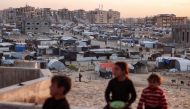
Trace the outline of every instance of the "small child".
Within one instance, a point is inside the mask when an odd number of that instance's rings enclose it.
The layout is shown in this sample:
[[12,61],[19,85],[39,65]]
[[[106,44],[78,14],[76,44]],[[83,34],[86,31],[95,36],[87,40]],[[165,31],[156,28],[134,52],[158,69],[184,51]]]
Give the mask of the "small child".
[[148,77],[147,81],[148,79],[149,86],[142,91],[142,94],[140,99],[138,105],[137,109],[143,109],[143,103],[145,107],[145,109],[168,109],[167,102],[164,91],[159,87],[161,85],[162,81],[162,77],[160,75],[156,74],[152,74]]
[[66,99],[66,94],[70,91],[71,87],[71,79],[69,77],[65,76],[55,76],[51,79],[50,94],[53,97],[48,98],[45,102],[43,106],[43,109],[70,109],[70,107]]
[[[132,81],[130,80],[128,75],[129,71],[128,64],[124,62],[116,62],[115,65],[114,69],[113,74],[115,78],[114,78],[111,80],[110,81],[105,92],[105,96],[107,104],[105,108],[104,106],[104,109],[110,109],[110,102],[117,101],[121,101],[125,102],[125,108],[123,109],[130,109],[132,108],[131,104],[136,100],[136,92]],[[112,96],[109,95],[111,94]]]

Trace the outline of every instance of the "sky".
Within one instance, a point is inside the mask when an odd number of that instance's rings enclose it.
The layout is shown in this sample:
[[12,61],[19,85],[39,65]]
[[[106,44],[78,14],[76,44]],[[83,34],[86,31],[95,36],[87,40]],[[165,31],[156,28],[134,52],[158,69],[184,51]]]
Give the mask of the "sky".
[[99,5],[103,5],[103,10],[105,10],[112,9],[120,12],[121,14],[121,18],[136,17],[134,18],[142,17],[151,16],[159,14],[174,14],[178,16],[189,17],[190,17],[190,0],[1,0],[0,7],[0,9],[2,9],[10,7],[16,8],[25,6],[27,2],[27,4],[34,7],[45,8],[51,8],[56,10],[57,9],[67,8],[70,10],[83,9],[87,11],[90,10],[94,10],[95,8],[99,8]]

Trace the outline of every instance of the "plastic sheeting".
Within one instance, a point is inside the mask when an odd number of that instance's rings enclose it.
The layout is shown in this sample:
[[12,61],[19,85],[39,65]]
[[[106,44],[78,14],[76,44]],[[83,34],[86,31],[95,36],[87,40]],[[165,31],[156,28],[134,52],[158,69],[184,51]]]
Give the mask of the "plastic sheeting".
[[16,52],[24,52],[25,50],[25,46],[21,45],[16,45],[15,48]]
[[61,62],[55,59],[51,59],[53,60],[50,60],[47,66],[48,66],[48,68],[57,70],[61,70],[65,68],[64,64]]
[[184,60],[176,60],[175,63],[175,68],[181,71],[190,71],[190,60],[182,59]]

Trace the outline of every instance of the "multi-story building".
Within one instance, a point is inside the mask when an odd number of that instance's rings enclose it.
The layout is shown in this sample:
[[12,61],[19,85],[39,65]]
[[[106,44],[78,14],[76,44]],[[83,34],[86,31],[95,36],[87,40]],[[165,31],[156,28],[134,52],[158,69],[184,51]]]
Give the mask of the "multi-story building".
[[145,26],[147,27],[151,27],[156,25],[156,17],[145,17]]
[[113,24],[115,20],[119,20],[120,18],[120,12],[116,11],[113,11],[111,8],[108,12],[108,23]]
[[73,13],[74,16],[83,20],[87,19],[86,18],[86,11],[82,9],[78,9],[80,10],[74,10]]
[[155,16],[157,20],[156,22],[156,24],[157,22],[156,27],[160,27],[171,28],[172,27],[172,23],[175,22],[183,22],[181,23],[186,24],[187,18],[188,17],[176,17],[176,15],[172,14],[160,14]]
[[115,20],[120,19],[120,13],[116,11],[111,10],[107,11],[97,9],[93,11],[89,11],[87,14],[87,19],[88,19],[90,23],[100,24],[104,24],[108,23],[113,24]]
[[179,23],[175,22],[173,23],[172,28],[172,36],[174,44],[175,43],[179,43],[177,44],[182,45],[190,47],[190,21],[189,21],[185,24],[182,22],[177,22]]
[[134,26],[136,22],[137,19],[133,18],[126,18],[126,19],[125,23],[129,26]]
[[174,21],[175,22],[183,22],[181,23],[186,24],[187,20],[187,17],[176,17],[176,15],[172,14],[158,14],[158,15],[151,17],[146,17],[145,20],[145,25],[148,27],[154,26],[158,27],[171,28]]
[[137,18],[136,21],[136,25],[145,25],[145,19],[143,18]]
[[59,9],[58,11],[58,15],[63,19],[71,19],[71,11],[67,10],[69,9],[63,8],[65,9]]
[[31,19],[24,19],[22,22],[22,29],[21,29],[23,33],[31,32],[35,33],[44,32],[49,32],[50,23],[49,20],[47,20],[43,19],[43,20],[39,18],[35,18]]
[[42,19],[48,19],[51,14],[51,8],[41,8],[41,15]]

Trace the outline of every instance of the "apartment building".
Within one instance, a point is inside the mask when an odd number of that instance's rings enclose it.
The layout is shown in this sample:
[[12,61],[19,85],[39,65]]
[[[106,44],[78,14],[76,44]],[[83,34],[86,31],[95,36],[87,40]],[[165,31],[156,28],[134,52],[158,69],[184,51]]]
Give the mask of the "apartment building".
[[125,21],[128,26],[134,26],[136,24],[137,20],[136,18],[126,18],[126,21]]
[[59,18],[66,19],[70,19],[71,17],[71,11],[65,8],[63,9],[58,9],[58,15],[61,17]]
[[190,47],[190,21],[187,21],[185,25],[183,22],[175,22],[171,25],[173,25],[172,28],[172,34],[173,42],[178,44],[184,46]]
[[80,10],[74,10],[73,13],[74,16],[83,20],[87,19],[86,18],[86,11],[82,9],[78,9]]
[[31,19],[24,19],[22,22],[22,29],[21,29],[23,33],[31,32],[35,33],[48,32],[49,32],[50,23],[49,20],[44,20],[43,18],[43,20],[39,18],[35,18]]
[[113,11],[111,8],[108,12],[108,23],[113,24],[115,20],[119,20],[120,18],[120,12],[116,11]]
[[151,27],[156,25],[156,17],[145,17],[145,26],[147,27]]
[[96,9],[93,11],[91,11],[87,12],[87,19],[88,19],[90,23],[101,24],[107,24],[108,23],[113,24],[115,20],[120,19],[120,13],[116,11],[111,10],[111,9],[108,11]]
[[137,18],[136,21],[136,25],[145,25],[145,18]]
[[41,18],[44,19],[48,19],[51,14],[51,8],[41,8]]
[[157,22],[156,27],[160,27],[171,28],[172,27],[172,23],[175,22],[182,22],[182,24],[186,24],[187,18],[188,17],[176,17],[176,15],[172,14],[159,14],[155,16],[156,18],[156,24]]

